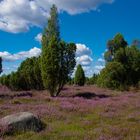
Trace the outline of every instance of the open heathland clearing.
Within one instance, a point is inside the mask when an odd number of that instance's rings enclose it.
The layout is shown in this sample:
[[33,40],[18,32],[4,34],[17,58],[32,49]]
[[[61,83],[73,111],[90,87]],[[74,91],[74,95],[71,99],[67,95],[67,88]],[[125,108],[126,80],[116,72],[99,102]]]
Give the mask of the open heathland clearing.
[[3,136],[2,139],[7,140],[59,140],[57,139],[66,140],[140,140],[140,91],[132,90],[134,91],[124,91],[126,92],[108,90],[99,88],[95,86],[86,86],[82,87],[74,86],[65,86],[61,93],[60,97],[53,98],[49,96],[46,91],[32,91],[12,92],[6,88],[1,87],[0,96],[0,118],[1,118],[7,115],[19,112],[28,111],[33,113],[38,116],[46,125],[45,129],[39,133],[31,132],[27,132],[23,133],[15,134],[11,136]]

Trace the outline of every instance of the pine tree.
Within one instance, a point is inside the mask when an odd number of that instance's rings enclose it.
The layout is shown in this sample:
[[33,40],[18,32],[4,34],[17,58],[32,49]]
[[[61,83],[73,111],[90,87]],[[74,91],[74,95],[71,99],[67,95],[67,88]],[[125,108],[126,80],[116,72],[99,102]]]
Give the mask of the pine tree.
[[85,82],[85,74],[83,69],[81,65],[79,64],[77,67],[77,69],[75,75],[75,84],[80,86],[84,86]]

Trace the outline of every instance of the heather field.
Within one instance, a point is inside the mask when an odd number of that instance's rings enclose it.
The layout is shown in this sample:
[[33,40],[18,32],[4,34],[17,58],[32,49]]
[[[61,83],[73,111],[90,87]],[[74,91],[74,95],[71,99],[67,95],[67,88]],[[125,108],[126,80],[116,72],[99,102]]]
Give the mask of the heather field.
[[5,136],[0,139],[9,140],[60,140],[58,139],[65,140],[140,140],[140,91],[131,91],[127,92],[113,91],[105,89],[98,88],[95,86],[88,86],[82,87],[66,86],[61,93],[60,97],[52,98],[47,94],[47,91],[45,91],[13,92],[9,91],[6,87],[1,87],[0,96],[0,118],[10,114],[22,111],[28,111],[38,115],[41,119],[46,125],[45,129],[39,133],[29,132],[18,134],[13,135],[15,136]]

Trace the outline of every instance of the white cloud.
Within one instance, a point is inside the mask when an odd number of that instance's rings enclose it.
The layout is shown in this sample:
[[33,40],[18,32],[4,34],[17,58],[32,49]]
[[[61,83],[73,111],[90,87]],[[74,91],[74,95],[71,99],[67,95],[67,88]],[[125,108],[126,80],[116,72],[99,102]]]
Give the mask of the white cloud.
[[91,64],[93,60],[90,56],[86,55],[82,55],[82,56],[76,58],[77,62],[77,64],[80,64],[84,66],[89,66]]
[[35,38],[35,40],[39,42],[40,43],[41,43],[42,37],[42,33],[41,33],[37,34],[37,36]]
[[105,67],[101,65],[100,65],[96,65],[95,68],[99,70],[101,70]]
[[86,68],[87,66],[87,68],[90,67],[93,61],[91,54],[92,56],[92,50],[90,49],[84,44],[77,43],[76,46],[77,47],[76,54],[76,59],[77,65],[80,64],[84,67],[85,73],[87,71]]
[[52,4],[56,4],[60,10],[65,11],[69,12],[67,13],[74,15],[72,14],[77,14],[85,12],[89,12],[91,10],[97,10],[100,5],[104,3],[112,4],[111,3],[115,0],[45,0],[48,1]]
[[[12,71],[16,71],[21,62],[27,58],[29,58],[35,56],[39,56],[41,53],[41,49],[39,48],[33,47],[35,48],[33,48],[28,51],[23,51],[13,54],[10,53],[5,51],[4,52],[0,52],[0,56],[2,57],[4,62],[3,61],[4,66],[3,69],[4,67],[4,72],[2,72],[7,74],[11,72]],[[77,56],[76,59],[77,64],[81,64],[85,72],[86,76],[90,76],[94,74],[92,73],[97,73],[104,67],[98,66],[97,65],[94,69],[92,65],[93,60],[91,55],[92,53],[92,52],[87,46],[83,44],[83,45],[80,46],[85,46],[83,47],[77,47],[76,55],[77,54],[78,54],[78,58]],[[18,63],[18,65],[15,65],[15,63]],[[79,46],[79,45],[75,45],[78,46]],[[17,62],[18,61],[20,62]],[[76,68],[75,69],[76,71]]]
[[103,65],[96,65],[94,68],[94,73],[99,74],[97,73],[101,73],[99,72],[104,68],[106,67]]
[[78,56],[87,55],[91,55],[92,53],[92,51],[84,44],[82,44],[78,43],[77,45],[76,43],[77,49],[76,54],[77,58]]
[[[0,56],[2,57],[4,61],[11,61],[22,60],[26,58],[29,58],[35,56],[39,56],[41,52],[41,49],[36,47],[33,48],[28,51],[23,51],[13,54],[10,53],[6,51],[2,52],[0,52]],[[93,60],[90,55],[87,55],[88,53],[91,54],[91,50],[87,47],[85,46],[87,45],[81,45],[84,46],[84,50],[81,46],[80,48],[78,44],[77,47],[78,45],[77,49],[76,54],[78,54],[78,58],[77,56],[76,59],[78,64],[80,63],[82,65],[90,65],[90,64]],[[41,34],[38,34],[35,38],[36,40],[40,40],[41,38]]]
[[43,12],[45,11],[39,7],[35,1],[23,0],[4,0],[0,2],[0,29],[4,31],[15,33],[28,31],[31,26],[41,26],[46,22],[46,18],[48,15],[48,13],[47,12]]
[[12,61],[23,60],[27,58],[29,58],[35,56],[39,56],[41,52],[42,51],[38,48],[35,47],[33,48],[28,51],[24,51],[14,54],[8,53],[10,52],[3,51],[5,52],[0,52],[0,55],[4,61]]
[[84,71],[86,76],[89,77],[91,77],[92,76],[94,72],[92,67],[90,66],[83,66]]
[[42,27],[46,22],[49,15],[49,11],[52,4],[56,4],[60,12],[63,11],[65,11],[70,14],[77,14],[90,11],[91,10],[98,10],[98,8],[101,4],[106,3],[110,4],[115,0],[3,0],[1,1],[0,2],[0,29],[4,31],[15,33],[24,32],[29,30],[31,28],[29,27],[35,26]]
[[98,62],[104,63],[106,61],[102,58],[100,58],[99,57]]
[[[76,46],[77,47],[76,54],[76,59],[77,65],[80,64],[81,64],[85,72],[85,75],[88,76],[92,75],[93,73],[91,66],[93,61],[92,56],[92,50],[89,48],[84,44],[77,43]],[[76,67],[73,74],[73,77],[76,70]]]
[[18,71],[17,70],[21,62],[16,62],[16,64],[13,60],[12,62],[8,63],[10,62],[3,62],[3,70],[2,75],[5,74],[10,74],[12,72]]

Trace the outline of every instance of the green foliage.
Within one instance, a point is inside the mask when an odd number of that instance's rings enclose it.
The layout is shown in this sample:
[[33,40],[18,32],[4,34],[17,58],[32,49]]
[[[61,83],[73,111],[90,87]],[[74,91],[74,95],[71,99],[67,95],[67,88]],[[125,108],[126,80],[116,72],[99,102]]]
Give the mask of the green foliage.
[[126,76],[127,83],[128,85],[132,85],[135,86],[138,82],[140,79],[140,51],[137,47],[133,46],[129,47],[127,47],[125,52],[126,52],[127,61],[125,65],[125,66],[127,73],[127,78]]
[[48,42],[52,40],[51,39],[55,37],[56,40],[59,41],[60,41],[60,35],[59,26],[59,22],[57,8],[55,5],[53,5],[50,11],[50,17],[48,21],[48,28],[46,28],[44,35],[45,38],[47,35],[47,40]]
[[98,77],[98,75],[97,74],[93,74],[93,76],[89,78],[86,78],[86,84],[88,85],[92,85],[96,84]]
[[125,74],[125,69],[121,63],[117,62],[111,62],[106,65],[106,68],[103,69],[100,74],[98,78],[97,83],[99,86],[104,87],[110,88],[112,89],[121,88],[121,86],[125,84],[125,78],[124,80]]
[[119,32],[113,39],[108,41],[107,46],[108,50],[105,54],[105,58],[106,62],[109,62],[113,60],[114,56],[114,55],[118,49],[119,50],[121,48],[125,48],[127,45],[127,43],[124,38],[123,35],[122,36]]
[[121,49],[117,51],[115,55],[114,60],[121,63],[124,67],[126,71],[126,78],[125,82],[126,80],[127,85],[131,85],[135,86],[138,82],[140,78],[140,51],[136,46],[133,46],[129,47],[124,48],[126,49]]
[[2,75],[4,76],[0,77],[0,83],[3,85],[5,85],[9,87],[9,82],[10,84],[9,78],[10,80],[10,75]]
[[50,15],[51,15],[49,20],[48,21],[48,27],[45,29],[42,40],[42,46],[41,65],[41,71],[43,83],[45,88],[49,91],[51,96],[58,96],[64,85],[67,82],[68,78],[71,74],[72,73],[76,63],[75,60],[75,56],[76,48],[75,44],[71,43],[70,44],[66,43],[60,39],[58,16],[57,9],[54,4],[53,7],[51,9]]
[[71,43],[68,44],[62,41],[60,42],[59,53],[60,53],[59,56],[60,56],[59,69],[58,73],[59,87],[61,88],[63,87],[66,82],[67,84],[67,82],[69,78],[73,72],[73,70],[76,64],[75,57],[76,48],[75,44]]
[[131,46],[126,46],[127,44],[122,35],[118,34],[114,39],[108,42],[108,50],[105,54],[106,65],[105,69],[102,70],[97,82],[99,86],[106,87],[116,89],[124,89],[128,87],[126,86],[137,86],[139,81],[140,81],[140,49],[137,47],[136,42]]
[[0,56],[0,75],[2,72],[2,58]]
[[57,42],[54,37],[54,39],[52,39],[47,47],[43,47],[42,52],[42,66],[41,64],[42,68],[42,75],[44,87],[49,90],[49,91],[51,95],[52,97],[55,91],[56,93],[56,90],[58,82],[58,75],[57,71],[59,70],[59,55],[58,51],[59,52],[57,44]]
[[13,90],[19,90],[20,89],[19,84],[20,76],[18,72],[12,72],[10,75],[9,84],[10,82],[9,87]]
[[1,84],[4,85],[5,85],[13,90],[25,90],[36,89],[38,90],[43,89],[43,85],[41,76],[40,63],[40,58],[32,57],[34,58],[29,58],[22,62],[20,66],[17,71],[18,72],[12,72],[11,74],[7,75],[3,75],[0,79]]
[[84,86],[85,82],[85,76],[84,71],[81,65],[79,64],[77,67],[77,69],[75,73],[75,84],[80,86]]
[[24,88],[31,89],[38,89],[38,90],[43,88],[42,80],[41,76],[40,61],[40,57],[37,58],[35,57],[31,58],[29,58],[22,62],[18,70],[18,72],[21,78],[21,79],[19,80],[24,82],[23,86],[24,85],[26,86],[22,88],[26,89]]
[[112,56],[111,51],[107,51],[106,53],[105,51],[104,58],[106,61],[107,62],[111,62],[112,60]]
[[74,85],[74,78],[68,77],[68,79],[67,84],[70,85]]

